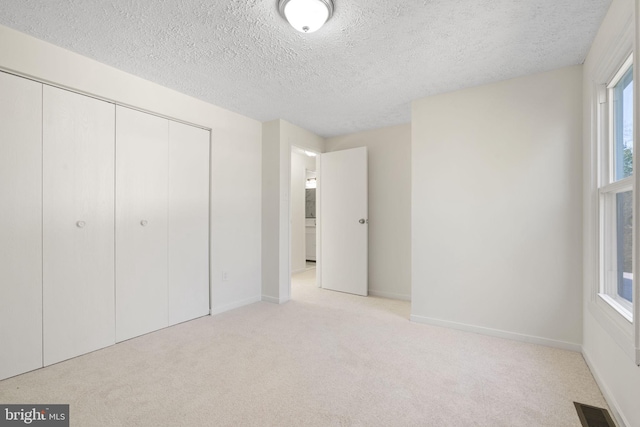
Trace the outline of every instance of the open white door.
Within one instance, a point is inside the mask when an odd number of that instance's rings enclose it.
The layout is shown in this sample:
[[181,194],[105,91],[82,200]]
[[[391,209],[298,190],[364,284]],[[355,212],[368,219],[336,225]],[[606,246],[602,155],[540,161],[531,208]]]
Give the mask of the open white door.
[[368,292],[368,194],[367,171],[367,154],[366,147],[321,154],[320,171],[321,211],[319,217],[322,223],[321,232],[322,247],[321,252],[322,288],[366,296]]

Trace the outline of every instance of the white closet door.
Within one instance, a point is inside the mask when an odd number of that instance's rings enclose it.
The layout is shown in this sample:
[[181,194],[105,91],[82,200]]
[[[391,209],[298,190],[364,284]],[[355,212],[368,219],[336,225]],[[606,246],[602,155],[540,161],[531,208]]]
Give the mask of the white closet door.
[[116,109],[116,338],[118,342],[168,326],[167,238],[168,147],[168,120],[119,106]]
[[209,314],[209,138],[209,131],[174,122],[169,122],[169,259],[168,269],[169,279],[169,324],[175,324]]
[[43,92],[43,267],[43,302],[44,364],[48,365],[110,345],[115,343],[114,286],[114,203],[115,105],[45,85]]
[[42,84],[0,72],[0,201],[2,205],[0,209],[0,379],[10,377],[42,366],[42,148],[41,138],[42,124]]

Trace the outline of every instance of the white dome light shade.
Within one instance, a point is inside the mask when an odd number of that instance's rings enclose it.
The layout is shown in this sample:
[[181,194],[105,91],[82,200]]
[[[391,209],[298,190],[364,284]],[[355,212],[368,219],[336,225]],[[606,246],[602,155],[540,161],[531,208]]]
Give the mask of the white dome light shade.
[[304,33],[310,33],[315,31],[322,27],[327,20],[331,17],[333,10],[332,0],[280,0],[280,11],[291,25],[297,30]]

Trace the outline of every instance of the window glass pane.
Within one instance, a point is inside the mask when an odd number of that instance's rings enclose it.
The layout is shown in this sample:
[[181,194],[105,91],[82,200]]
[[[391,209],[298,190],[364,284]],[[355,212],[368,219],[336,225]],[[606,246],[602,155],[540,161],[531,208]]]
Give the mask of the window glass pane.
[[617,292],[618,296],[630,302],[632,301],[633,276],[632,263],[633,223],[633,200],[631,191],[628,191],[616,194],[616,229],[617,251]]
[[620,180],[633,174],[633,74],[633,67],[630,67],[618,83],[613,88],[613,134],[614,138],[613,145],[614,171],[614,181]]

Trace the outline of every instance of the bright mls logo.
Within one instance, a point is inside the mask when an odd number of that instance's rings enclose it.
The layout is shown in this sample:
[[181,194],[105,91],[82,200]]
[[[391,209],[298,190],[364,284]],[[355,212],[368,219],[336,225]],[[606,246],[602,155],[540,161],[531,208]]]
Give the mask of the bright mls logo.
[[53,427],[69,427],[69,405],[17,405],[0,405],[0,427],[19,426],[23,426],[28,425],[32,426]]

